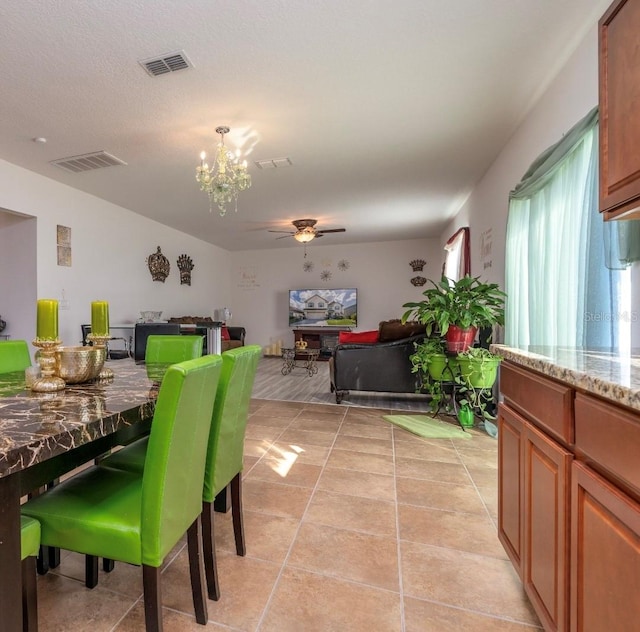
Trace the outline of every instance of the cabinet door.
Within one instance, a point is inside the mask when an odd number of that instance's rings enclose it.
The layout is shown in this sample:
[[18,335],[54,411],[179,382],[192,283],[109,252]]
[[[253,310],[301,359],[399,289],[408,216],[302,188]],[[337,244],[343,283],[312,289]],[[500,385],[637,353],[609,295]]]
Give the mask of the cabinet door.
[[600,211],[607,211],[606,219],[634,211],[634,216],[638,216],[640,203],[640,128],[640,49],[638,45],[638,33],[640,29],[640,3],[632,0],[616,0],[601,19],[599,25],[599,86],[600,118]]
[[524,421],[521,416],[504,404],[500,404],[498,418],[498,533],[499,539],[522,580],[523,506],[523,441]]
[[570,493],[569,482],[572,454],[529,423],[525,423],[523,439],[524,447],[524,518],[523,585],[546,630],[555,630],[561,632],[568,630],[569,597],[569,517]]
[[640,505],[615,488],[587,466],[576,462],[573,466],[572,477],[571,580],[571,632],[637,632],[640,625]]

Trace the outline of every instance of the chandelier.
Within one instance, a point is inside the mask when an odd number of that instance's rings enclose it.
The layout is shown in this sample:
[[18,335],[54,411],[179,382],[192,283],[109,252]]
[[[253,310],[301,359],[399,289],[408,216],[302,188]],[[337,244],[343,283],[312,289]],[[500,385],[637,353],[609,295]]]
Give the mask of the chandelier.
[[221,216],[225,216],[227,203],[234,202],[236,212],[238,193],[247,189],[251,186],[251,178],[247,171],[247,161],[240,162],[233,152],[227,149],[224,143],[224,136],[229,132],[229,128],[225,126],[218,126],[215,131],[222,136],[211,169],[205,161],[206,157],[205,151],[200,154],[201,163],[196,169],[196,179],[200,186],[200,190],[206,192],[209,198],[210,212],[215,201]]

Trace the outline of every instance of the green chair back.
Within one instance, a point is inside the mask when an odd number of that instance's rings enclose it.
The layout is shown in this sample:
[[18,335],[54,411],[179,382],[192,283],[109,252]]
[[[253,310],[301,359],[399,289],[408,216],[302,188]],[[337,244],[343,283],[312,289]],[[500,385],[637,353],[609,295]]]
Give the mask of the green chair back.
[[39,551],[41,534],[40,525],[38,521],[32,518],[25,516],[21,516],[21,559],[23,560],[28,557],[33,556],[37,556]]
[[225,351],[222,355],[223,366],[214,408],[207,457],[202,500],[212,502],[217,494],[228,485],[231,481],[243,468],[243,459],[244,439],[253,384],[258,363],[262,353],[262,348],[256,344]]
[[202,511],[202,483],[206,461],[207,441],[210,432],[212,412],[221,370],[222,360],[217,356],[206,356],[171,366],[164,377],[157,400],[145,462],[142,485],[142,563],[152,566],[160,566],[165,557]]
[[145,356],[145,364],[169,365],[192,359],[201,357],[203,352],[203,337],[192,335],[150,335],[147,340]]
[[0,341],[0,374],[25,370],[27,367],[31,366],[31,361],[27,342],[23,340],[7,341]]

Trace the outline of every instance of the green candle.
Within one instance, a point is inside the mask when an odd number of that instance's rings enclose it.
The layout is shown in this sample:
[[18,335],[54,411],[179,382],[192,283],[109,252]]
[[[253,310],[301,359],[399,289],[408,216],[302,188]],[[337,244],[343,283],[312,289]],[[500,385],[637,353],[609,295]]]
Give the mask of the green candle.
[[56,340],[58,337],[58,301],[53,299],[39,299],[37,302],[37,327],[36,338],[42,340]]
[[104,301],[93,301],[91,304],[91,331],[93,335],[104,336],[109,336],[109,313],[108,302]]

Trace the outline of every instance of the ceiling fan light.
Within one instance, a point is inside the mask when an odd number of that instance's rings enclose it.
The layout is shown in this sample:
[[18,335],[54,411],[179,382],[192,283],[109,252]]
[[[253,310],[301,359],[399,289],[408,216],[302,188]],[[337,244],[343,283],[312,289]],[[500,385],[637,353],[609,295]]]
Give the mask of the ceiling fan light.
[[314,239],[316,235],[314,230],[308,231],[304,230],[298,232],[293,235],[296,240],[301,243],[307,243]]

